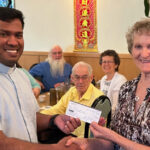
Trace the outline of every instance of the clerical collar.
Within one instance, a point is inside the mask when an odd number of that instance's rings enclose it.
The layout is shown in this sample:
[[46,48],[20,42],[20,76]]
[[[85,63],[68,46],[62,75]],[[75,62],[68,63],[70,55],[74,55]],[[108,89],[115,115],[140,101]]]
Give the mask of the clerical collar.
[[0,73],[4,73],[9,74],[13,72],[16,68],[16,65],[12,66],[14,67],[9,67],[1,63],[0,64]]

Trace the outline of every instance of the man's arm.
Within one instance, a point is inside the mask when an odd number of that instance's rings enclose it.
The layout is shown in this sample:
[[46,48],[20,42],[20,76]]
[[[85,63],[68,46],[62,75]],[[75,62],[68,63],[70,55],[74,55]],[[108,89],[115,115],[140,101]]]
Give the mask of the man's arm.
[[67,134],[68,134],[74,131],[77,127],[81,125],[81,123],[79,119],[77,119],[70,117],[66,115],[61,115],[55,116],[57,117],[53,120],[51,120],[52,116],[51,115],[47,115],[39,113],[37,113],[37,130],[38,132],[46,129],[50,128],[50,122],[53,121],[53,124],[57,126],[60,130]]
[[44,150],[53,149],[53,150],[57,149],[57,148],[56,144],[46,145],[40,144],[36,144],[28,142],[14,138],[9,138],[4,135],[2,131],[0,131],[0,150]]
[[37,112],[36,116],[37,115],[36,119],[37,117],[37,132],[42,131],[48,129],[49,122],[51,117],[51,115],[45,115],[38,112]]
[[36,79],[35,79],[38,84],[40,85],[41,89],[45,89],[45,88],[44,84],[40,81]]
[[[67,148],[65,145],[66,141],[69,137],[65,138],[58,143],[56,144],[37,144],[28,142],[14,138],[9,138],[4,135],[2,131],[0,131],[0,150],[57,150],[61,149],[62,150],[66,150],[70,148],[71,147]],[[74,145],[72,145],[71,150],[81,150],[78,146]]]

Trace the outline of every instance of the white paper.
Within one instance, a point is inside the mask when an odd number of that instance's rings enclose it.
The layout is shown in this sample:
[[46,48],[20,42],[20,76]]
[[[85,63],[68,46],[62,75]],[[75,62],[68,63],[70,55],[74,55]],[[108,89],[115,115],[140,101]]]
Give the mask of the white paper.
[[83,121],[86,122],[90,123],[94,121],[98,123],[99,120],[101,115],[101,111],[87,106],[80,104],[76,102],[70,101],[66,111],[66,115],[76,118],[78,118]]

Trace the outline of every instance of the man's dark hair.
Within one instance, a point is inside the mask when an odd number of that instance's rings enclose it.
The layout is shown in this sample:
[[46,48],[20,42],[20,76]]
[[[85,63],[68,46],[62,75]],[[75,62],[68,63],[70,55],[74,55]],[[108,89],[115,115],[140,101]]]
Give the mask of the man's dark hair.
[[102,58],[105,56],[112,56],[114,60],[114,63],[119,66],[114,70],[117,71],[118,71],[120,63],[120,59],[118,54],[117,54],[115,50],[105,50],[105,51],[101,53],[100,57],[100,61],[99,62],[101,66],[102,62]]
[[7,22],[10,22],[15,19],[19,19],[21,21],[22,27],[23,29],[24,27],[24,17],[21,11],[17,10],[13,8],[4,7],[0,7],[0,20]]
[[6,6],[10,8],[11,6],[12,1],[10,0],[8,0],[8,6]]

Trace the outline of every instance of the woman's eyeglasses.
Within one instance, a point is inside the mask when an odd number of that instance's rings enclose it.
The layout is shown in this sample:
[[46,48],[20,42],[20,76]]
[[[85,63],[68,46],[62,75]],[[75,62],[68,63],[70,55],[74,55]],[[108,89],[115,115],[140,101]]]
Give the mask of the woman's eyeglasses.
[[102,61],[102,65],[103,64],[109,63],[108,64],[114,63],[114,61]]

